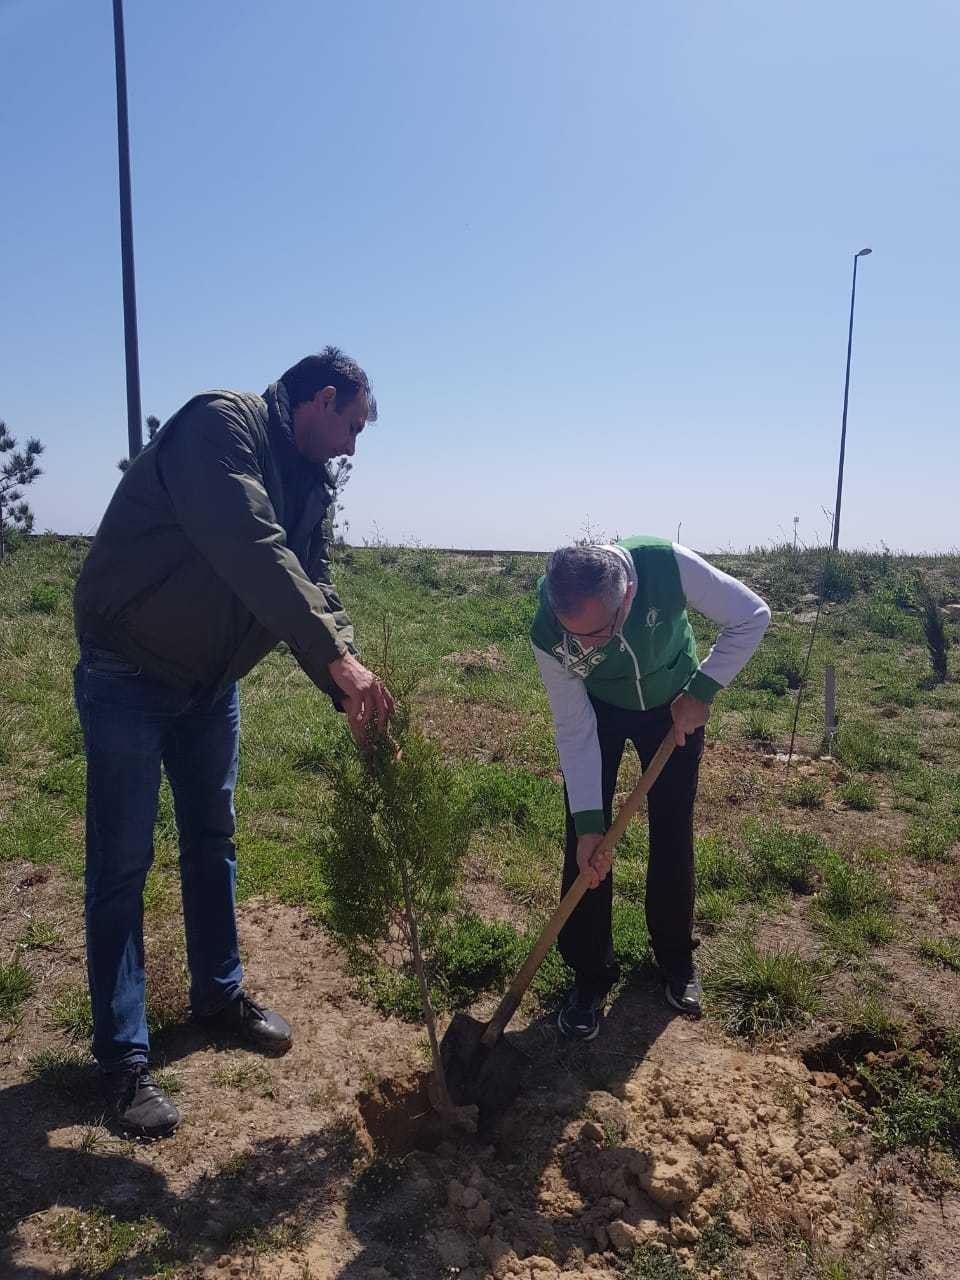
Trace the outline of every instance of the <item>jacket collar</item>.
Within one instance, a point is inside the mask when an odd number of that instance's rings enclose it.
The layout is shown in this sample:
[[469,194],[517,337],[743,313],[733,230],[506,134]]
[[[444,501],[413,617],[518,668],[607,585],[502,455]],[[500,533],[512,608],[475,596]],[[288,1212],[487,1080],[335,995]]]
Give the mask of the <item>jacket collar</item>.
[[334,482],[328,464],[314,464],[305,459],[296,446],[288,392],[282,380],[268,386],[262,396],[268,408],[269,426],[272,438],[277,442],[282,460],[283,470],[287,473],[307,472],[311,474],[312,483],[323,483],[328,489],[333,490]]

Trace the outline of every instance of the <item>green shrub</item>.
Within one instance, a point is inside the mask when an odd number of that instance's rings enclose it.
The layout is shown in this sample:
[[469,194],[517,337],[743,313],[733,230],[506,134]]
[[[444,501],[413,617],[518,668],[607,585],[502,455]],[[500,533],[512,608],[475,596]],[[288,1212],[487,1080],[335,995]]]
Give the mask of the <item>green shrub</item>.
[[918,571],[917,578],[917,593],[920,603],[922,628],[932,669],[934,682],[941,683],[947,679],[948,671],[948,651],[950,643],[939,601],[922,575]]
[[[400,938],[414,964],[422,1016],[428,1032],[436,1082],[447,1109],[451,1108],[436,1034],[434,1005],[422,959],[420,931],[436,926],[450,907],[453,887],[471,835],[469,798],[460,775],[445,764],[437,747],[410,729],[406,710],[399,704],[391,726],[394,737],[370,737],[364,757],[345,744],[341,766],[334,779],[329,818],[333,838],[320,846],[320,859],[326,883],[330,924],[357,951],[374,947],[380,939]],[[398,975],[397,983],[402,986],[405,975]],[[389,629],[385,623],[385,651]]]
[[871,811],[877,808],[877,798],[874,786],[868,780],[855,778],[850,780],[841,787],[839,794],[846,807],[858,811]]
[[819,966],[803,958],[796,950],[785,948],[761,952],[751,938],[740,936],[725,941],[707,962],[704,972],[704,982],[710,1008],[730,1032],[752,1039],[781,1032],[818,1011],[821,1003]]
[[487,923],[474,914],[464,914],[454,921],[442,924],[426,941],[429,954],[429,966],[434,982],[444,992],[446,1003],[454,1007],[468,1006],[481,992],[491,990],[502,991],[516,973],[527,953],[529,941],[510,924],[501,922]]
[[858,587],[858,577],[852,557],[848,554],[840,551],[826,550],[819,553],[820,564],[817,579],[817,590],[824,600],[833,601],[842,601],[850,599],[855,593]]
[[56,610],[59,598],[59,594],[56,588],[49,584],[37,584],[32,588],[28,604],[28,611],[49,614]]

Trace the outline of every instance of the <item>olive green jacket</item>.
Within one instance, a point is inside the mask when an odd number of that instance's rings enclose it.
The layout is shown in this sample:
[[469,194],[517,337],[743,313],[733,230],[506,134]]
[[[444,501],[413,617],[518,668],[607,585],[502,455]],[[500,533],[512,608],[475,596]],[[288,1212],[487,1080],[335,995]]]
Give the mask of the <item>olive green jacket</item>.
[[199,394],[173,416],[127,470],[109,504],[74,591],[77,640],[113,649],[151,674],[178,688],[219,689],[247,674],[279,641],[285,641],[310,679],[336,699],[337,689],[328,672],[329,663],[354,650],[352,624],[331,582],[328,556],[329,510],[335,496],[328,468],[307,462],[295,447],[287,391],[279,382],[260,395],[222,391]]

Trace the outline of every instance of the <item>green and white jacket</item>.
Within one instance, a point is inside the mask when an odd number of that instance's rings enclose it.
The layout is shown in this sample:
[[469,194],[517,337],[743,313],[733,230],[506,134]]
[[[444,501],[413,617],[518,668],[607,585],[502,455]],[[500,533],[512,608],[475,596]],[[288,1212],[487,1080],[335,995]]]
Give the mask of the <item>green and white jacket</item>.
[[[651,537],[632,537],[607,547],[622,558],[636,594],[620,630],[604,646],[585,649],[561,628],[549,603],[543,578],[538,585],[539,607],[530,633],[534,652],[551,703],[560,762],[578,835],[603,831],[601,756],[592,699],[627,709],[648,710],[668,704],[682,690],[707,703],[738,674],[757,648],[771,618],[768,605],[744,584],[712,566],[695,553],[675,543]],[[701,664],[687,611],[689,605],[722,627],[713,648]]]

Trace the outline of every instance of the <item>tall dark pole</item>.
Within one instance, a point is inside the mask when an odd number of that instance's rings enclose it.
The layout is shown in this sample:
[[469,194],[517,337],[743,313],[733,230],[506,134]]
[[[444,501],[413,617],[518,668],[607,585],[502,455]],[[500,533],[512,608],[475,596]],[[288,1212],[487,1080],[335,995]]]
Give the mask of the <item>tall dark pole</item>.
[[[872,252],[871,248],[864,248],[854,255],[849,321],[840,451],[836,500],[833,521],[832,546],[834,550],[838,549],[848,409],[857,272],[858,260]],[[827,753],[831,751],[837,723],[836,714],[836,674],[833,665],[826,665],[824,672],[824,722]]]
[[848,334],[845,381],[843,403],[841,439],[836,500],[834,514],[832,544],[834,549],[838,549],[846,437],[850,378],[857,272],[859,258],[870,254],[873,250],[866,248],[854,255]]
[[122,0],[113,0],[115,47],[121,244],[128,429],[128,456],[132,462],[142,449],[142,425],[133,240],[131,187],[124,31]]

